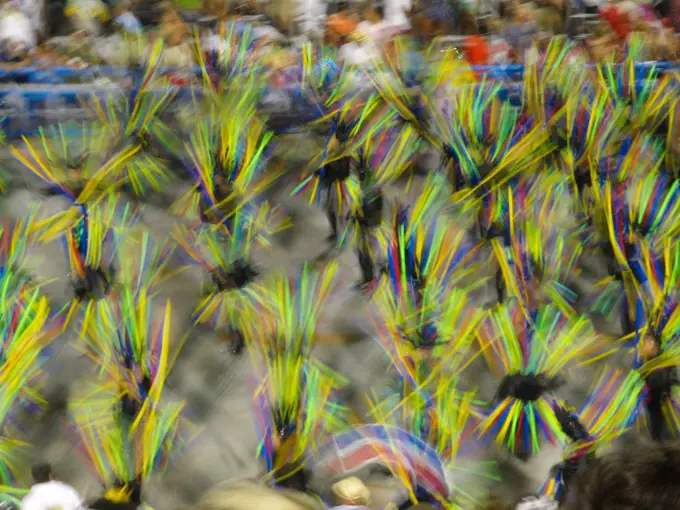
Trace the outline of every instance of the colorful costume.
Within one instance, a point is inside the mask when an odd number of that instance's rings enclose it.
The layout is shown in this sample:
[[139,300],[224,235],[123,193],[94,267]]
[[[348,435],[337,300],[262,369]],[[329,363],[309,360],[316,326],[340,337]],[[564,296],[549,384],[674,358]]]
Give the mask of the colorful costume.
[[285,486],[285,480],[294,476],[292,488],[305,489],[305,477],[301,473],[305,458],[318,437],[343,426],[346,410],[337,403],[336,390],[346,382],[319,361],[311,357],[310,351],[316,335],[316,326],[320,312],[337,275],[338,267],[334,264],[321,272],[306,265],[299,276],[293,279],[282,277],[274,281],[270,289],[269,303],[274,324],[272,332],[262,332],[271,337],[269,341],[265,339],[260,349],[252,349],[257,383],[253,393],[261,442],[258,454],[265,459],[273,480]]
[[252,251],[258,247],[269,247],[272,236],[289,226],[289,218],[285,217],[280,210],[265,203],[256,211],[252,213],[242,210],[234,215],[229,223],[229,228],[224,225],[205,225],[196,233],[178,226],[173,235],[191,261],[203,267],[210,278],[211,283],[194,313],[196,324],[209,323],[217,330],[236,337],[233,352],[238,355],[245,346],[245,332],[250,330],[250,324],[261,311],[263,306],[261,293],[252,285],[258,274],[252,258]]
[[569,318],[552,305],[544,305],[534,311],[523,310],[522,302],[509,301],[507,305],[496,308],[478,333],[483,354],[492,372],[502,379],[492,407],[478,430],[484,436],[491,435],[499,445],[503,444],[522,460],[539,451],[539,436],[543,435],[551,441],[558,439],[562,434],[551,407],[550,393],[564,384],[561,374],[565,367],[590,363],[609,354],[614,349],[604,346],[587,318],[581,317]]

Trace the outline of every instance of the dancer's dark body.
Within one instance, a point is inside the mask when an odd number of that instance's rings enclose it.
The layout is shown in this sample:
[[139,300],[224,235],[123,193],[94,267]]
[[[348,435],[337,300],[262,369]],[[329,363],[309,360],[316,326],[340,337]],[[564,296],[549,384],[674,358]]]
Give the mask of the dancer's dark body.
[[360,242],[357,248],[357,255],[362,274],[362,280],[358,285],[359,288],[363,288],[372,282],[375,276],[375,271],[374,262],[371,256],[370,247],[371,230],[378,227],[381,224],[384,205],[382,193],[378,187],[365,193],[362,199],[361,211],[357,219],[359,231],[359,238]]
[[[275,485],[281,488],[289,489],[301,492],[308,492],[308,477],[304,467],[304,459],[300,459],[292,462],[288,461],[276,472]],[[296,429],[295,424],[284,418],[280,412],[274,410],[274,419],[276,430],[277,438],[273,456],[273,465],[276,466],[281,462],[282,451],[287,443],[294,441],[294,436]]]
[[[214,269],[210,274],[212,282],[217,292],[225,292],[234,289],[240,289],[252,282],[259,273],[249,264],[245,261],[241,259],[234,262],[228,271],[218,268]],[[242,332],[232,324],[228,329],[227,333],[233,336],[234,340],[232,348],[232,353],[237,356],[241,355],[245,348],[245,340]]]
[[331,234],[327,239],[336,243],[337,239],[339,226],[337,212],[335,209],[335,204],[332,199],[332,188],[338,182],[344,181],[350,177],[351,163],[352,158],[348,156],[344,156],[325,165],[322,171],[320,171],[322,184],[325,189],[327,194],[326,203],[326,213],[331,229]]
[[[148,396],[150,392],[152,384],[151,378],[147,375],[143,373],[140,378],[135,374],[136,383],[137,383],[140,395],[140,400],[134,399],[126,390],[122,395],[120,405],[120,411],[123,418],[130,423],[132,423],[136,420],[144,402]],[[124,365],[127,370],[134,373],[134,361],[127,356],[124,361]]]
[[[512,398],[525,403],[534,402],[541,398],[546,391],[551,391],[560,387],[564,382],[558,378],[548,377],[542,374],[527,374],[513,373],[505,376],[501,382],[496,395],[495,400],[498,404],[508,398]],[[530,445],[527,442],[523,434],[520,434],[517,443],[517,449],[514,453],[517,458],[524,461],[528,460],[531,455]]]
[[667,428],[663,413],[663,403],[670,397],[673,387],[680,384],[674,367],[666,367],[654,371],[649,374],[646,379],[646,384],[648,389],[647,408],[651,437],[656,441],[662,441],[670,439],[670,434]]
[[[565,459],[550,470],[555,474],[559,473],[561,479],[560,482],[562,487],[558,501],[560,502],[564,501],[568,490],[572,482],[578,474],[588,464],[595,459],[595,454],[593,448],[586,448],[581,452]],[[569,412],[561,407],[554,407],[555,416],[560,424],[563,432],[573,443],[582,442],[592,442],[592,438],[577,416]]]
[[114,488],[119,489],[126,489],[130,492],[129,497],[129,502],[115,502],[110,500],[105,497],[100,498],[93,502],[87,505],[90,510],[137,510],[141,503],[141,494],[142,484],[138,478],[127,483],[124,483],[119,481],[114,483]]

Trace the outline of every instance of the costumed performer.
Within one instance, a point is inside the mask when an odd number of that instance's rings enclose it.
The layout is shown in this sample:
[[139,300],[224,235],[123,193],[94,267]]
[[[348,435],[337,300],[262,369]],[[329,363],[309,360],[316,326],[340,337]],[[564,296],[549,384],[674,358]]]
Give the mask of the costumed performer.
[[135,149],[129,158],[115,167],[107,177],[108,183],[117,183],[134,196],[139,197],[147,194],[149,189],[159,192],[170,180],[170,176],[163,160],[154,155],[153,146],[162,144],[167,131],[162,118],[164,113],[172,103],[177,93],[176,89],[165,84],[161,91],[155,89],[163,51],[163,43],[161,39],[157,39],[146,58],[145,63],[131,62],[123,97],[91,95],[91,101],[97,121],[94,127],[95,133],[99,133],[100,146],[94,148],[101,152],[110,151],[123,152]]
[[270,312],[274,320],[273,338],[269,341],[265,340],[260,349],[253,349],[252,356],[255,364],[257,381],[253,390],[253,397],[256,407],[257,425],[261,440],[257,455],[264,458],[274,483],[293,489],[306,490],[307,478],[304,468],[306,455],[320,435],[343,427],[346,409],[338,403],[336,391],[347,382],[311,355],[311,348],[316,338],[316,329],[321,311],[334,286],[338,271],[338,264],[334,263],[324,269],[317,270],[306,264],[297,277],[279,276],[270,288]]
[[[172,313],[170,303],[166,303],[161,319],[155,327],[150,325],[148,304],[141,295],[136,302],[129,304],[134,307],[132,315],[122,312],[123,327],[116,345],[99,345],[99,376],[71,406],[76,442],[90,465],[94,474],[107,492],[103,499],[110,502],[140,504],[142,485],[154,474],[163,470],[170,460],[180,453],[185,441],[190,439],[190,426],[183,416],[184,403],[166,401],[162,396],[165,378],[173,361],[169,345],[170,318]],[[134,328],[139,328],[139,336],[132,336]],[[103,328],[103,332],[110,333],[110,329]]]
[[680,272],[680,245],[675,241],[666,240],[663,250],[653,250],[643,246],[637,273],[640,280],[637,297],[634,330],[632,334],[624,337],[624,341],[631,337],[635,355],[634,366],[646,384],[647,394],[645,401],[646,423],[653,439],[658,441],[674,437],[679,429],[678,406],[677,402],[679,382],[676,371],[678,356],[677,351],[678,311],[678,295]]
[[281,175],[281,169],[277,166],[270,168],[268,162],[274,149],[273,134],[257,116],[253,105],[247,102],[239,108],[234,107],[225,117],[218,111],[214,111],[199,121],[192,131],[186,146],[190,158],[189,168],[195,179],[195,185],[171,207],[174,212],[193,221],[197,219],[205,223],[228,224],[234,215],[242,209],[249,210],[255,207],[261,196]]
[[502,84],[485,80],[475,85],[463,86],[456,90],[449,104],[439,114],[434,116],[433,129],[439,141],[437,146],[442,153],[440,171],[448,175],[454,190],[454,204],[474,196],[482,202],[485,209],[489,191],[507,183],[517,174],[526,173],[536,167],[553,149],[549,141],[548,131],[541,126],[534,124],[515,107],[498,97]]
[[22,165],[41,179],[56,193],[67,199],[70,205],[66,210],[34,223],[34,228],[39,242],[49,242],[59,239],[63,241],[70,267],[75,299],[68,307],[66,326],[82,302],[87,302],[82,310],[84,314],[84,326],[90,319],[93,302],[106,295],[112,287],[115,271],[113,264],[116,238],[114,231],[118,225],[130,223],[136,219],[137,212],[109,189],[104,188],[103,181],[114,168],[122,164],[139,149],[131,148],[110,158],[97,169],[91,164],[70,172],[61,167],[50,165],[25,138],[24,140],[28,154],[24,154],[15,147],[11,147],[11,152]]
[[0,502],[19,504],[19,497],[26,492],[11,487],[18,480],[25,454],[30,445],[20,439],[22,433],[17,426],[23,419],[24,412],[34,416],[42,411],[48,404],[40,394],[43,372],[42,368],[47,359],[47,349],[60,330],[60,325],[51,316],[46,297],[41,297],[38,289],[30,290],[23,284],[10,300],[3,295],[3,305],[0,309],[0,328],[2,328],[2,342],[0,346]]
[[352,172],[353,161],[357,158],[359,150],[384,126],[385,118],[382,113],[385,109],[377,95],[367,96],[361,92],[343,92],[342,83],[323,105],[324,115],[314,123],[330,123],[323,148],[310,162],[300,184],[293,190],[292,195],[297,196],[309,192],[309,202],[318,204],[323,200],[325,204],[326,213],[331,229],[330,241],[337,244],[341,226],[340,222],[350,211],[350,204],[359,199],[360,187],[358,179]]
[[[100,378],[107,383],[96,386],[96,390],[107,389],[103,394],[108,400],[102,398],[101,415],[111,413],[111,409],[116,409],[115,414],[129,428],[145,407],[153,404],[154,391],[159,395],[183,342],[170,346],[170,305],[168,301],[163,309],[163,316],[159,316],[155,301],[146,289],[133,289],[125,288],[118,293],[115,300],[108,301],[98,311],[97,321],[86,332],[85,345],[77,345],[82,351],[97,363]],[[94,413],[96,406],[92,403],[90,413]]]
[[602,358],[613,351],[604,345],[588,319],[584,316],[568,317],[552,304],[543,305],[533,312],[527,311],[521,300],[510,300],[503,306],[499,306],[490,312],[488,319],[478,333],[481,349],[490,369],[501,381],[494,401],[478,430],[481,436],[491,436],[497,444],[504,446],[521,460],[525,460],[539,451],[541,435],[553,442],[563,436],[552,409],[550,394],[564,383],[563,370],[568,367],[582,366]]
[[253,252],[257,247],[270,248],[272,237],[290,226],[290,219],[284,215],[280,209],[265,202],[259,209],[250,211],[242,210],[234,214],[228,225],[205,225],[197,232],[178,226],[172,234],[191,262],[204,268],[212,281],[194,312],[195,324],[210,323],[217,332],[224,332],[227,338],[234,337],[232,352],[239,355],[245,346],[244,332],[250,330],[250,326],[243,327],[262,312],[262,296],[252,285],[258,275],[253,259]]
[[[593,225],[598,230],[597,235],[601,238],[600,247],[606,261],[609,277],[598,283],[594,299],[596,309],[607,314],[621,308],[622,331],[625,336],[633,331],[636,296],[635,288],[642,245],[650,242],[654,245],[670,232],[673,223],[664,215],[677,207],[677,185],[667,189],[666,179],[657,171],[661,162],[653,156],[656,152],[648,137],[625,138],[615,160],[600,161],[599,168],[598,185],[592,188],[595,201],[595,213]],[[648,236],[650,241],[641,243]]]
[[420,136],[409,126],[402,128],[394,127],[380,134],[368,142],[364,148],[359,149],[357,161],[357,171],[360,187],[360,198],[351,204],[350,220],[342,237],[352,236],[362,274],[362,278],[357,287],[361,289],[366,288],[375,280],[375,253],[385,253],[389,231],[389,224],[383,220],[384,208],[382,188],[398,179],[413,163],[417,157],[420,144]]
[[576,314],[574,307],[577,295],[567,284],[578,272],[578,263],[582,250],[577,228],[567,223],[570,219],[564,215],[564,204],[558,199],[568,194],[568,182],[559,172],[538,177],[529,189],[514,189],[509,186],[507,195],[509,235],[509,245],[504,247],[498,239],[492,239],[491,243],[504,283],[503,296],[519,298],[531,314],[543,303],[552,302],[565,314],[570,317]]

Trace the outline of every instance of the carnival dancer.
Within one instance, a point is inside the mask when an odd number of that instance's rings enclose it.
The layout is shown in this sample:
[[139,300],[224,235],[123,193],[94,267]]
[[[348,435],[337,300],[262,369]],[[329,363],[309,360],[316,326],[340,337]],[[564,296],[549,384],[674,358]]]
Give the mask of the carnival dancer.
[[324,109],[330,112],[316,122],[330,122],[330,127],[324,148],[311,161],[301,183],[292,192],[295,197],[309,191],[310,203],[325,202],[326,213],[331,229],[331,234],[328,239],[336,244],[341,233],[341,222],[349,211],[351,202],[358,200],[360,192],[360,183],[351,170],[359,151],[376,132],[384,120],[377,111],[380,106],[379,98],[373,95],[366,98],[365,94],[357,92],[343,98],[340,92],[331,96],[332,104],[324,104]]
[[677,387],[680,382],[676,376],[677,356],[677,332],[678,298],[680,259],[680,247],[676,241],[667,240],[664,244],[662,252],[643,245],[639,262],[635,269],[639,280],[634,329],[632,335],[627,335],[623,340],[633,337],[629,344],[635,349],[634,367],[647,385],[647,397],[644,402],[646,411],[647,423],[652,438],[659,441],[675,435],[678,428],[676,416],[677,410]]
[[[375,252],[385,252],[389,226],[383,219],[384,207],[382,188],[397,179],[415,160],[418,155],[420,139],[416,132],[410,127],[396,127],[383,132],[368,143],[365,148],[359,149],[356,169],[361,187],[361,198],[352,203],[351,221],[347,223],[347,228],[353,237],[362,274],[362,279],[358,285],[360,289],[366,288],[375,280]],[[378,246],[378,250],[374,249],[374,244]],[[343,237],[348,234],[347,229]]]
[[281,168],[268,168],[268,161],[274,148],[272,141],[273,135],[255,115],[254,109],[246,104],[241,108],[230,112],[228,117],[223,118],[218,110],[201,119],[192,131],[187,147],[190,159],[190,170],[195,177],[196,184],[178,201],[172,206],[172,210],[182,216],[194,221],[199,218],[202,222],[226,225],[239,210],[254,208],[261,195],[281,176]]
[[[191,438],[190,426],[182,414],[185,404],[165,401],[162,396],[165,381],[174,357],[170,350],[169,341],[170,318],[172,313],[170,303],[166,303],[161,320],[153,322],[151,303],[143,293],[136,297],[129,293],[121,302],[117,310],[109,310],[116,316],[102,317],[99,327],[90,337],[95,346],[90,354],[98,364],[98,375],[74,401],[70,407],[74,426],[74,439],[92,468],[93,472],[107,492],[104,499],[116,502],[138,502],[143,484],[153,475],[162,470],[173,457],[180,452],[184,441]],[[122,327],[116,331],[115,341],[111,341],[112,325],[122,323]],[[107,323],[116,318],[119,322]]]
[[311,355],[311,348],[317,336],[316,329],[320,313],[331,291],[338,272],[337,263],[322,270],[316,270],[306,264],[297,277],[289,278],[285,275],[275,278],[269,289],[268,305],[273,321],[272,331],[263,332],[260,337],[265,336],[261,345],[250,345],[255,366],[256,382],[253,393],[261,442],[258,454],[265,460],[273,482],[280,485],[306,489],[306,476],[303,471],[304,461],[315,441],[329,430],[336,430],[345,423],[346,409],[338,403],[337,390],[346,384],[345,380]]
[[454,204],[473,197],[482,198],[487,195],[489,190],[497,188],[507,183],[516,175],[534,168],[553,149],[548,142],[548,132],[541,126],[534,124],[516,108],[497,97],[503,85],[484,80],[479,84],[460,87],[455,93],[451,102],[439,114],[434,116],[433,130],[439,141],[438,147],[442,154],[441,171],[448,175],[455,192]]
[[568,408],[562,403],[557,401],[553,402],[553,408],[566,442],[562,462],[553,467],[550,476],[541,489],[540,493],[560,502],[564,502],[574,479],[584,468],[596,458],[598,449],[607,446],[630,428],[640,413],[645,393],[644,383],[636,372],[617,369],[605,368],[601,373],[588,398],[578,412]]
[[168,373],[181,346],[170,346],[170,336],[171,306],[169,301],[162,310],[164,314],[161,318],[157,317],[156,301],[149,293],[148,289],[122,288],[114,300],[107,301],[97,311],[96,321],[85,331],[83,341],[76,346],[97,363],[102,383],[95,384],[93,392],[99,397],[92,396],[90,414],[97,413],[104,415],[115,409],[115,414],[126,427],[131,427],[145,408],[154,404],[152,398],[162,390]]
[[2,324],[2,340],[0,352],[0,377],[3,381],[0,385],[0,483],[1,489],[0,502],[19,504],[20,497],[25,492],[12,487],[18,481],[23,459],[27,452],[28,443],[21,439],[23,432],[18,428],[19,414],[27,412],[34,416],[41,413],[46,407],[46,402],[40,394],[39,384],[44,374],[43,367],[48,358],[47,354],[50,342],[56,337],[60,329],[59,321],[51,316],[46,296],[41,297],[38,289],[29,290],[25,283],[15,291],[2,296],[2,305],[0,309],[0,324]]
[[564,204],[557,199],[567,194],[567,181],[558,173],[537,178],[529,189],[522,189],[514,194],[509,186],[507,195],[508,213],[509,237],[506,249],[497,239],[491,241],[503,279],[507,296],[520,298],[529,311],[533,311],[543,302],[551,302],[568,316],[575,316],[574,306],[577,294],[566,284],[577,273],[578,263],[582,250],[576,225],[565,223],[563,218]]
[[581,366],[602,358],[614,350],[604,345],[588,319],[582,316],[569,318],[553,305],[545,303],[536,310],[528,311],[521,300],[509,300],[507,304],[494,309],[479,333],[482,351],[489,367],[502,380],[491,408],[478,429],[482,436],[492,436],[498,445],[502,444],[520,459],[525,460],[539,451],[539,435],[544,435],[553,442],[560,437],[561,432],[551,407],[551,393],[564,383],[563,370],[569,366]]
[[117,183],[136,197],[146,195],[149,190],[158,191],[171,180],[164,161],[153,154],[153,146],[162,144],[168,131],[163,125],[163,114],[174,100],[177,90],[167,85],[160,93],[153,88],[157,83],[163,48],[163,41],[157,38],[143,64],[133,60],[124,88],[125,93],[123,98],[92,96],[91,100],[97,121],[94,131],[98,142],[93,149],[102,152],[131,152],[130,157],[112,169],[106,180],[112,185]]
[[22,165],[42,180],[56,193],[67,199],[71,205],[67,210],[35,223],[34,227],[39,241],[50,242],[56,239],[63,239],[70,265],[75,297],[67,315],[69,319],[81,301],[95,300],[108,293],[112,286],[115,269],[112,262],[115,249],[115,238],[113,234],[115,226],[132,222],[136,217],[136,212],[128,205],[122,203],[120,197],[104,186],[103,182],[117,166],[122,165],[139,150],[132,147],[110,158],[100,166],[93,163],[77,170],[68,170],[58,166],[53,166],[38,153],[28,140],[24,140],[28,154],[24,154],[16,147],[11,147],[11,152]]
[[[625,136],[635,136],[639,134],[658,135],[662,142],[669,141],[669,136],[672,132],[670,118],[678,104],[677,93],[677,85],[672,76],[660,77],[657,69],[653,67],[643,79],[639,76],[639,62],[644,61],[644,56],[646,41],[637,34],[632,34],[626,42],[624,59],[620,65],[607,64],[596,68],[595,86],[606,95],[609,107],[621,113],[619,127]],[[663,163],[670,163],[665,158]]]
[[252,320],[262,308],[261,297],[252,284],[258,275],[253,259],[253,251],[258,247],[269,248],[273,236],[290,226],[290,219],[284,215],[280,209],[265,203],[258,209],[248,212],[241,210],[234,215],[229,223],[229,228],[225,225],[204,225],[199,231],[192,231],[178,226],[173,233],[173,237],[179,244],[190,261],[204,268],[211,281],[194,313],[196,324],[210,323],[215,330],[226,333],[226,338],[234,337],[232,352],[236,354],[242,353],[245,346],[245,337],[243,323]]

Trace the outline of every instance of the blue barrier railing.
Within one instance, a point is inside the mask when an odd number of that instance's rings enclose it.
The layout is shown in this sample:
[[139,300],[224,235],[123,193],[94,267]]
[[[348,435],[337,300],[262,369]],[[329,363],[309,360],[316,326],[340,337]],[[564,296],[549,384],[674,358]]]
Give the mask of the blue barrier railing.
[[[44,68],[33,66],[28,66],[16,69],[0,69],[0,80],[7,81],[14,81],[24,84],[63,84],[78,80],[90,80],[95,77],[104,76],[122,76],[128,72],[127,68],[112,66],[91,66],[81,69],[66,67],[54,67]],[[473,66],[472,69],[476,72],[500,79],[522,79],[524,72],[524,65],[490,65],[486,66]],[[672,62],[642,62],[636,65],[636,72],[641,74],[654,72],[663,73],[674,71],[680,71],[680,64]],[[161,73],[177,72],[199,74],[201,68],[180,68],[167,67],[159,69]],[[595,67],[596,63],[590,66]]]
[[[39,126],[76,118],[87,118],[86,111],[82,109],[82,99],[92,94],[106,95],[117,92],[115,88],[95,87],[85,84],[64,85],[63,83],[74,77],[91,76],[119,76],[128,72],[122,67],[99,67],[82,70],[61,67],[42,70],[35,68],[26,68],[9,71],[0,71],[0,77],[23,76],[24,83],[13,86],[0,87],[0,103],[4,110],[4,119],[2,126],[6,138],[14,138],[23,135],[29,136],[36,133]],[[500,92],[501,98],[517,105],[521,104],[522,92],[520,82],[524,69],[520,64],[507,66],[478,66],[474,68],[477,72],[503,80],[506,84]],[[281,92],[291,97],[292,111],[280,114],[279,122],[274,122],[277,131],[285,129],[286,119],[291,119],[303,122],[310,120],[307,106],[296,87]],[[679,64],[664,62],[639,63],[636,68],[644,78],[636,80],[639,87],[651,73],[680,70]],[[57,79],[57,83],[32,83],[33,72],[44,72]],[[178,93],[179,98],[201,94],[200,87],[180,87]],[[161,72],[177,71],[175,68],[162,68]],[[184,74],[192,69],[183,69]]]

